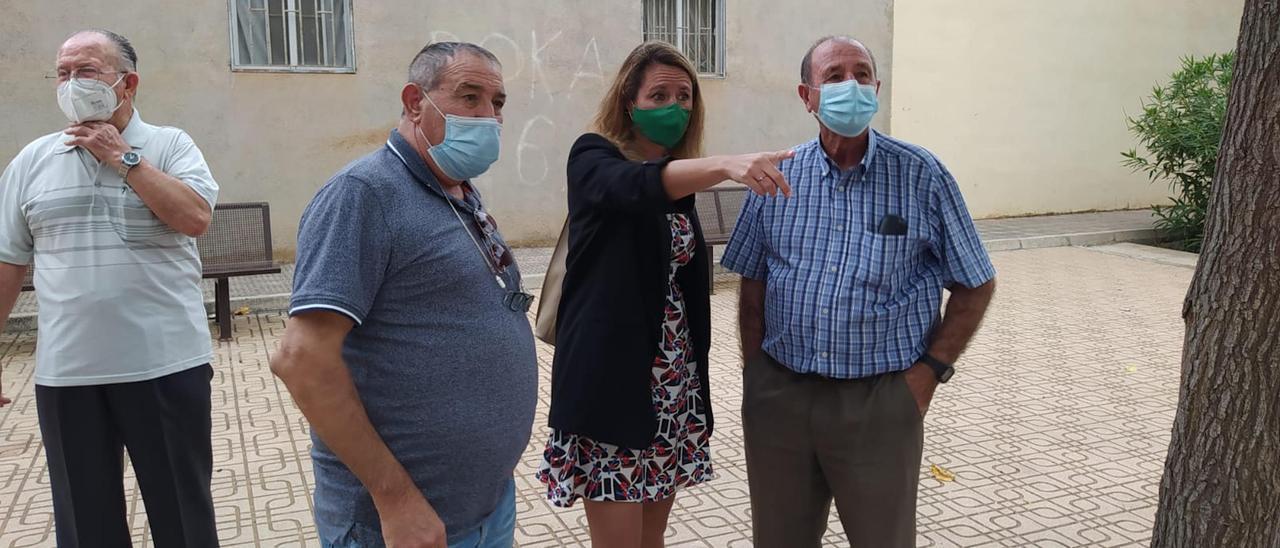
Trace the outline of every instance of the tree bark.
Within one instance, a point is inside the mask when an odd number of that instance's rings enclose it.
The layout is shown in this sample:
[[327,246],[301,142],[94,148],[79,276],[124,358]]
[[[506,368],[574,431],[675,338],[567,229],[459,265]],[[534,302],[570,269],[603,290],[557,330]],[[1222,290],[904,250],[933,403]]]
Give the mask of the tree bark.
[[1225,127],[1209,206],[1204,245],[1183,309],[1186,326],[1179,402],[1163,477],[1152,547],[1247,547],[1280,548],[1280,0],[1246,0]]

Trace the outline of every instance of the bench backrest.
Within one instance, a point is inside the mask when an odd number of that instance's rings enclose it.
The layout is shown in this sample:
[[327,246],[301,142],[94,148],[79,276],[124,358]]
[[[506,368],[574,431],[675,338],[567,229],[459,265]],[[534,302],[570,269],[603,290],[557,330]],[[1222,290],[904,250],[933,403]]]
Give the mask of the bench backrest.
[[724,244],[728,242],[740,212],[744,205],[747,198],[748,189],[744,186],[736,185],[726,185],[711,188],[697,194],[697,209],[704,236],[708,244]]
[[[209,229],[196,240],[205,275],[213,273],[231,273],[269,268],[274,262],[270,224],[269,204],[264,202],[247,203],[225,203],[216,205]],[[33,268],[28,270],[23,289],[31,289]]]
[[206,276],[212,272],[233,272],[268,267],[274,262],[273,254],[269,204],[264,202],[230,203],[217,205],[208,231],[197,239],[197,244]]

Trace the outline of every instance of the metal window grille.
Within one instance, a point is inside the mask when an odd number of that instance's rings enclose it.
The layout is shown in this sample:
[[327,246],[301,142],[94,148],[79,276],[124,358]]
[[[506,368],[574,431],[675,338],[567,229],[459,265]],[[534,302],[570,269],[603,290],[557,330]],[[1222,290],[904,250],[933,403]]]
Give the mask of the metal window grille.
[[306,72],[354,72],[354,54],[351,12],[351,0],[230,0],[231,17],[232,69],[243,70],[293,71]]
[[674,45],[688,57],[700,74],[724,77],[725,42],[724,31],[724,0],[643,0],[644,12],[644,39],[668,42]]

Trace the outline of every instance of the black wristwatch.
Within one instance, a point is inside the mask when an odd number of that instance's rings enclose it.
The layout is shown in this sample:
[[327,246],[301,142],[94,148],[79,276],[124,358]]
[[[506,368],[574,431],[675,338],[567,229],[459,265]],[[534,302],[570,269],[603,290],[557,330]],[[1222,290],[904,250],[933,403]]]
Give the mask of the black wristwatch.
[[919,361],[928,365],[934,372],[939,383],[947,383],[955,373],[955,369],[953,365],[944,362],[926,353],[920,357]]

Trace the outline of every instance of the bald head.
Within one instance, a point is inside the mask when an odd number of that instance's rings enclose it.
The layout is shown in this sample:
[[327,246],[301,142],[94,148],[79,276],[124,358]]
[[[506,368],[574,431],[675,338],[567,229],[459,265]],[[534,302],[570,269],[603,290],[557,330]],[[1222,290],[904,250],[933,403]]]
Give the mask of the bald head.
[[[873,54],[863,43],[849,36],[834,35],[824,37],[818,40],[808,49],[801,63],[801,82],[807,85],[820,85],[824,76],[819,74],[823,69],[820,65],[830,65],[842,58],[853,57],[865,57],[866,61],[870,66],[872,80],[878,77],[878,68]],[[814,81],[816,73],[819,81]]]
[[138,93],[140,77],[136,70],[137,56],[127,39],[109,31],[93,29],[75,33],[64,42],[57,52],[56,70],[60,87],[71,78],[84,79],[95,79],[111,87],[119,103],[109,122],[116,126],[119,131],[124,131],[133,111],[133,102]]
[[105,29],[87,29],[72,34],[62,45],[59,49],[59,56],[68,51],[92,51],[96,53],[115,69],[126,72],[137,72],[137,54],[129,40],[121,35]]

